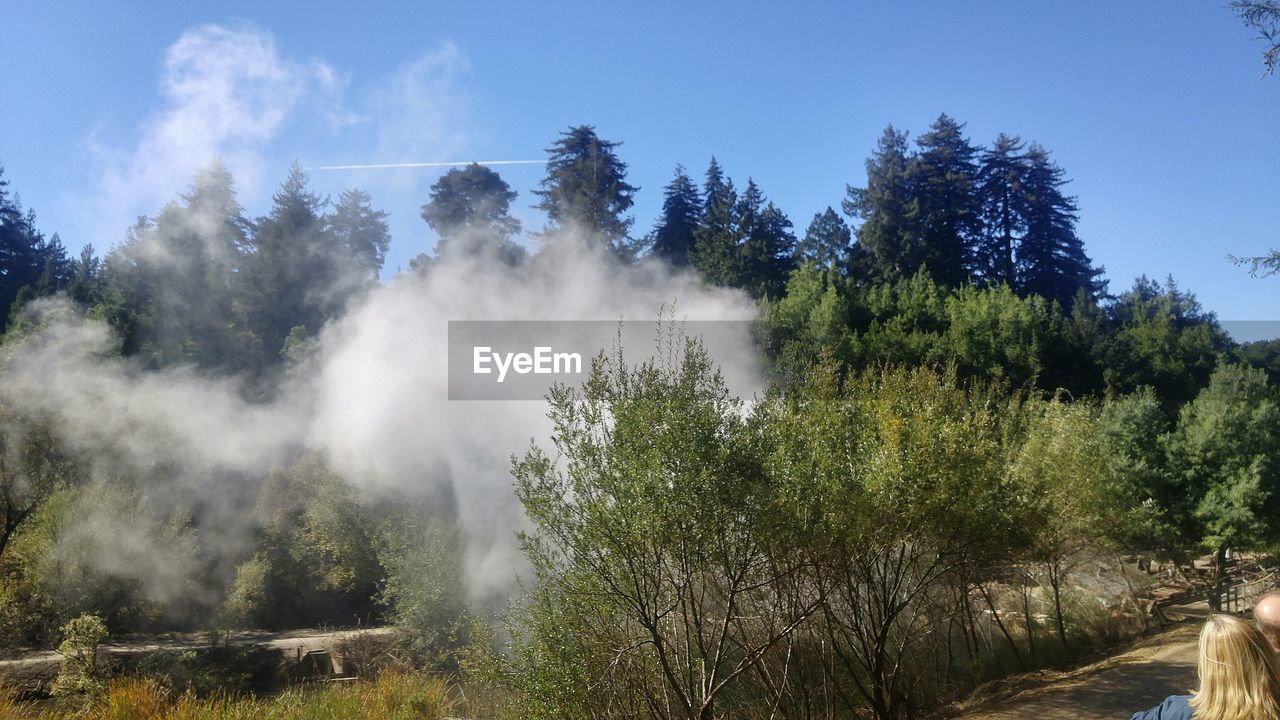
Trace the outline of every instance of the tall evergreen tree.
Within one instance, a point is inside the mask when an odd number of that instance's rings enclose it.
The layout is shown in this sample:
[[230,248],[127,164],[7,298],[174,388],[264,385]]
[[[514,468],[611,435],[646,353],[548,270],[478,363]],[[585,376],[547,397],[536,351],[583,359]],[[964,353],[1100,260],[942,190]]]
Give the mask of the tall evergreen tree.
[[796,246],[796,259],[798,264],[814,266],[819,268],[836,267],[842,270],[846,269],[847,261],[851,248],[852,234],[846,223],[830,206],[824,212],[816,214],[808,227],[804,236]]
[[583,125],[569,128],[547,151],[550,156],[547,166],[547,174],[540,184],[542,189],[533,191],[542,199],[535,207],[547,213],[553,229],[572,228],[583,231],[598,239],[621,255],[628,255],[631,249],[627,234],[634,218],[624,215],[633,205],[633,195],[639,189],[626,182],[627,165],[618,158],[615,149],[622,143],[606,141],[597,136],[593,127]]
[[906,133],[897,131],[890,125],[885,130],[874,153],[866,162],[867,184],[862,188],[847,187],[847,197],[842,205],[845,214],[862,221],[856,232],[859,245],[867,252],[873,280],[883,282],[912,277],[926,261],[918,240],[919,206],[911,183],[910,162]]
[[766,201],[755,182],[750,178],[736,209],[740,244],[738,248],[740,274],[735,285],[747,290],[754,297],[779,298],[784,291],[787,276],[794,266],[792,255],[796,240],[791,232],[792,222],[770,202]]
[[96,256],[92,244],[86,243],[77,259],[72,264],[72,277],[68,284],[68,295],[75,301],[84,306],[92,306],[101,302],[104,298],[105,284],[103,274],[103,261]]
[[345,281],[350,268],[345,266],[344,255],[323,216],[326,201],[308,188],[309,179],[298,164],[294,163],[288,176],[274,196],[271,213],[255,222],[252,253],[247,274],[250,311],[254,328],[268,355],[276,357],[294,328],[301,325],[308,335],[314,335],[327,320],[337,315],[349,298],[352,286]]
[[740,242],[739,225],[737,215],[738,197],[731,179],[727,178],[717,160],[712,156],[706,172],[703,191],[703,209],[701,219],[694,233],[694,251],[690,260],[707,281],[715,285],[731,286],[737,282],[741,275],[740,260],[737,250]]
[[49,239],[37,228],[35,212],[29,209],[24,212],[19,197],[9,194],[7,181],[0,166],[0,333],[5,329],[13,312],[30,298],[52,294],[64,288],[71,281],[72,269],[61,241],[56,233]]
[[248,332],[244,318],[245,252],[249,250],[247,224],[235,195],[231,174],[217,161],[196,174],[190,192],[167,204],[154,220],[144,217],[131,229],[127,240],[108,255],[104,270],[107,289],[98,313],[107,318],[123,336],[125,354],[141,354],[150,365],[189,363],[208,368],[240,370],[257,364],[257,344]]
[[977,151],[962,134],[964,125],[942,113],[925,134],[917,139],[918,152],[909,166],[909,186],[917,199],[918,214],[917,220],[924,266],[937,283],[950,286],[959,285],[968,280],[975,268],[975,249],[982,227],[974,189],[978,171],[976,161]]
[[473,162],[462,169],[451,169],[432,186],[429,201],[422,206],[422,217],[440,238],[435,250],[437,256],[458,252],[491,254],[509,264],[519,262],[525,255],[524,249],[512,241],[511,236],[521,233],[521,222],[509,214],[510,204],[518,196],[497,172]]
[[983,277],[991,284],[1005,284],[1016,289],[1018,282],[1015,253],[1017,242],[1025,231],[1025,221],[1023,209],[1025,169],[1024,145],[1020,138],[1000,133],[992,146],[982,152],[977,185],[977,196],[984,228],[984,234],[977,250]]
[[702,211],[702,202],[696,187],[683,166],[677,165],[673,178],[664,189],[664,199],[662,215],[651,236],[651,253],[677,266],[688,266],[695,243],[695,235]]
[[354,275],[376,282],[383,265],[390,242],[390,235],[386,212],[373,209],[370,195],[365,191],[353,188],[344,191],[326,219],[327,227],[338,247],[346,256],[354,269]]
[[1026,168],[1022,183],[1023,205],[1026,231],[1017,248],[1018,288],[1022,294],[1036,294],[1059,302],[1065,309],[1071,306],[1079,290],[1083,289],[1093,298],[1103,290],[1098,280],[1101,270],[1095,269],[1075,231],[1077,206],[1074,198],[1063,194],[1061,188],[1067,181],[1061,168],[1051,161],[1047,151],[1033,143],[1025,155]]

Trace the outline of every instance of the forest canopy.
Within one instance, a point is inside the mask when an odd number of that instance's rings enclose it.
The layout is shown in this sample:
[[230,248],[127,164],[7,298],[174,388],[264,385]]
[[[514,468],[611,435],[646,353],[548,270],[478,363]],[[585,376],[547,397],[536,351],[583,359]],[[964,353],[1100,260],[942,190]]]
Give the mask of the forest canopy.
[[[865,159],[866,181],[843,188],[844,202],[797,226],[751,176],[737,183],[714,156],[697,178],[677,165],[651,230],[638,234],[622,144],[579,124],[552,141],[536,201],[548,225],[530,232],[511,214],[518,195],[496,170],[474,163],[446,171],[422,199],[421,218],[440,240],[396,278],[381,280],[390,237],[386,214],[358,187],[324,198],[295,163],[260,217],[247,217],[230,171],[214,161],[153,216],[140,218],[102,257],[89,245],[74,259],[0,177],[0,633],[0,646],[52,645],[68,620],[92,613],[109,633],[228,627],[270,628],[396,623],[418,661],[457,669],[475,655],[460,648],[500,636],[509,642],[485,660],[534,717],[718,717],[737,708],[768,706],[791,718],[818,707],[885,718],[910,717],[1010,668],[1033,668],[1093,641],[1069,584],[1081,552],[1146,553],[1181,564],[1198,555],[1275,549],[1280,478],[1280,339],[1241,346],[1173,277],[1112,287],[1076,232],[1081,212],[1066,171],[1045,147],[1010,132],[977,144],[945,113],[917,135],[888,126]],[[217,464],[166,435],[162,417],[71,438],[28,372],[83,352],[141,389],[188,381],[191,413],[214,412],[216,389],[235,388],[229,415],[250,430],[278,422],[271,410],[315,375],[323,336],[349,315],[395,332],[403,317],[370,317],[373,294],[470,281],[491,269],[504,279],[556,278],[576,253],[601,258],[602,283],[661,275],[751,306],[766,379],[760,397],[736,397],[698,342],[671,341],[661,357],[635,365],[622,347],[600,355],[582,387],[555,387],[544,404],[551,432],[527,448],[503,447],[526,522],[518,542],[532,585],[499,598],[473,593],[469,536],[447,462],[432,458],[441,480],[416,493],[406,483],[372,492],[321,450],[291,446],[268,463]],[[159,438],[155,451],[100,440],[133,432]],[[183,494],[197,487],[235,488],[227,493]],[[79,336],[65,331],[67,320],[91,329]],[[152,546],[171,557],[154,564]]]

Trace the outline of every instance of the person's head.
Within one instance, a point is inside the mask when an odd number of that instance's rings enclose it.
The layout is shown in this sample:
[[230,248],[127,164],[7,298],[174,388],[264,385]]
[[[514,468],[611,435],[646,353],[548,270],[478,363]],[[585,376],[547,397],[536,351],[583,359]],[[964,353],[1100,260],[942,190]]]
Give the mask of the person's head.
[[1274,651],[1280,654],[1280,592],[1271,592],[1258,599],[1253,608],[1253,616],[1255,623]]
[[1209,618],[1200,632],[1198,669],[1200,685],[1191,702],[1197,720],[1280,720],[1280,684],[1277,680],[1277,662],[1275,654],[1259,630],[1249,623],[1234,616],[1218,614]]

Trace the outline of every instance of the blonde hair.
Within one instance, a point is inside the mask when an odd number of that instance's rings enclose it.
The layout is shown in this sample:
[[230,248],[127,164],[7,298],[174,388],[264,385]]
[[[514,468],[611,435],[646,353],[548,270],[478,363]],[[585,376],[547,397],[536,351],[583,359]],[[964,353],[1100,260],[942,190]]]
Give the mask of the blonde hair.
[[1215,614],[1208,619],[1200,632],[1198,670],[1200,687],[1189,702],[1197,720],[1280,720],[1280,683],[1277,679],[1280,664],[1263,635],[1252,625],[1234,616]]

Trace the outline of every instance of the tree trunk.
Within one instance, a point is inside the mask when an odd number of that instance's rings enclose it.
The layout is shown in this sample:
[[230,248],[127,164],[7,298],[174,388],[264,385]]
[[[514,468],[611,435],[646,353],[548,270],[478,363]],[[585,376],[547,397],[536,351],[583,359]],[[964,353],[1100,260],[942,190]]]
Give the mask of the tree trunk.
[[1112,552],[1118,569],[1124,580],[1128,591],[1129,599],[1132,604],[1140,622],[1144,633],[1150,628],[1147,615],[1139,604],[1137,593],[1128,575],[1121,553],[1117,550]]
[[969,629],[967,634],[972,640],[972,645],[969,651],[971,665],[976,664],[980,657],[981,651],[979,634],[969,597],[967,582],[961,591],[962,606],[964,614],[962,625],[966,622]]
[[1049,567],[1050,579],[1050,583],[1052,588],[1057,632],[1061,644],[1064,649],[1067,647],[1067,641],[1061,601],[1061,593],[1060,591],[1062,579],[1060,575],[1060,568],[1054,564]]
[[1036,656],[1034,619],[1031,612],[1030,603],[1030,593],[1024,577],[1022,589],[1021,590],[1023,601],[1024,620],[1026,629],[1029,655],[1032,662],[1035,662]]
[[1221,545],[1215,553],[1215,563],[1214,580],[1208,598],[1209,608],[1214,612],[1222,612],[1222,598],[1226,585],[1226,557],[1227,545]]
[[977,586],[988,607],[992,613],[993,618],[1012,651],[1019,665],[1023,665],[1023,660],[1020,652],[1011,634],[1003,622],[998,611],[994,606],[992,599],[985,586],[979,582]]

